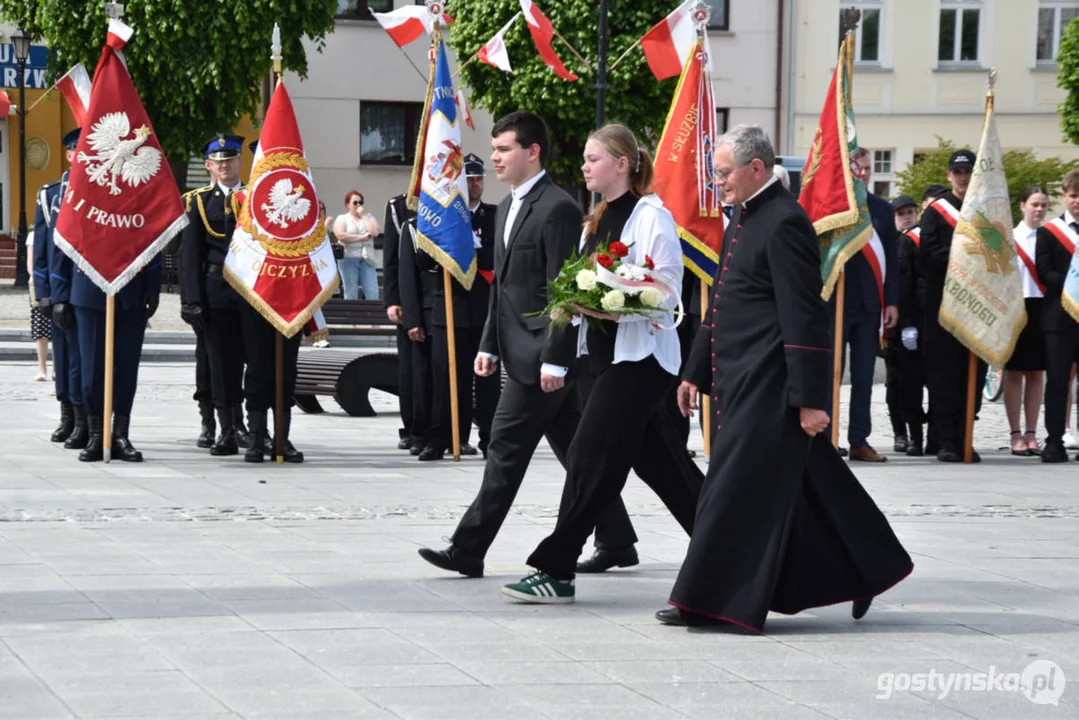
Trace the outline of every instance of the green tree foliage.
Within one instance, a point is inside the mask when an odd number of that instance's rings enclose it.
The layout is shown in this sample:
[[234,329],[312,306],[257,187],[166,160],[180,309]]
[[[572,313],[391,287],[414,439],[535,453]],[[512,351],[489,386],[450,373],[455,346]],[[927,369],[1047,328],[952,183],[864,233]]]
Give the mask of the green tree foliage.
[[[192,2],[188,0],[127,0],[123,21],[136,30],[124,50],[127,66],[167,157],[181,162],[199,151],[209,136],[233,128],[245,114],[255,117],[261,97],[261,80],[271,71],[270,48],[273,23],[280,24],[284,67],[304,77],[308,68],[302,38],[312,38],[320,51],[326,35],[333,30],[337,0],[238,0],[234,2]],[[52,50],[49,70],[58,77],[79,61],[93,74],[108,30],[103,0],[4,0],[0,5],[0,18],[23,26],[33,37],[42,38]]]
[[1068,92],[1065,101],[1058,107],[1063,133],[1066,139],[1073,143],[1079,143],[1079,22],[1073,19],[1062,33],[1057,58],[1057,86]]
[[[596,123],[596,76],[594,67],[585,67],[557,37],[553,46],[569,70],[580,77],[576,82],[567,82],[557,77],[538,56],[523,18],[507,33],[506,42],[513,71],[510,75],[476,60],[463,69],[459,81],[470,89],[470,104],[487,109],[495,118],[523,108],[540,114],[549,125],[553,152],[547,169],[563,188],[580,186],[583,145]],[[659,139],[677,80],[673,79],[658,83],[647,67],[641,49],[635,49],[614,71],[608,73],[606,122],[621,122],[634,131],[645,146],[654,148]],[[450,27],[448,42],[462,65],[520,9],[517,0],[454,0],[450,9],[454,22]],[[558,32],[594,65],[598,46],[598,12],[595,0],[563,0],[543,3],[540,7]],[[670,10],[664,4],[611,2],[609,16],[608,65],[612,63]]]
[[[1018,222],[1022,217],[1019,207],[1020,197],[1027,188],[1037,185],[1044,187],[1049,191],[1051,202],[1058,196],[1060,181],[1065,173],[1079,165],[1079,161],[1065,161],[1057,157],[1039,159],[1030,151],[1011,150],[1004,153],[1003,160],[1013,212],[1013,222]],[[909,194],[919,201],[927,188],[934,183],[948,186],[947,167],[949,156],[959,147],[951,141],[937,137],[939,147],[922,155],[914,162],[895,175],[899,192]]]

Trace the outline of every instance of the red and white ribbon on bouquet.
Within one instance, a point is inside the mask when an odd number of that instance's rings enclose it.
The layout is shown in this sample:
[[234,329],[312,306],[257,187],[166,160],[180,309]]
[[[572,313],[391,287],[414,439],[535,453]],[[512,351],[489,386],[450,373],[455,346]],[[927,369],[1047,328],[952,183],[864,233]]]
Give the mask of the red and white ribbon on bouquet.
[[[671,330],[679,326],[685,314],[680,294],[676,293],[668,283],[654,280],[634,280],[620,276],[596,262],[595,269],[597,282],[612,289],[622,291],[628,295],[639,296],[644,289],[654,289],[663,294],[665,300],[674,299],[677,307],[670,309],[659,306],[653,308],[656,314],[673,313],[675,319],[672,325],[666,325],[653,321],[653,326],[658,329]],[[635,314],[645,314],[635,310]],[[584,314],[594,314],[588,311]]]

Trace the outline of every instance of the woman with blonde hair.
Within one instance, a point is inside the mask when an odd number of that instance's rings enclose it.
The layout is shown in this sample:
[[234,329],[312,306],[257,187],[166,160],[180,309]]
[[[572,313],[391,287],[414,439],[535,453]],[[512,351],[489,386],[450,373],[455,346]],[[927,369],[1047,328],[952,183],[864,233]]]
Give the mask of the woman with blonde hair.
[[538,572],[502,589],[510,597],[531,603],[569,603],[575,599],[574,578],[577,558],[600,517],[618,498],[632,468],[657,494],[687,532],[691,531],[703,475],[688,455],[664,402],[674,388],[682,359],[674,321],[683,272],[681,247],[674,218],[651,189],[653,170],[651,157],[628,128],[614,123],[594,131],[585,145],[583,171],[587,188],[603,197],[586,221],[580,248],[584,254],[619,240],[627,251],[623,261],[641,265],[653,263],[652,274],[670,287],[674,294],[663,302],[664,319],[626,313],[604,319],[599,327],[581,321],[577,355],[588,355],[593,385],[565,461],[567,472],[557,525],[527,560]]

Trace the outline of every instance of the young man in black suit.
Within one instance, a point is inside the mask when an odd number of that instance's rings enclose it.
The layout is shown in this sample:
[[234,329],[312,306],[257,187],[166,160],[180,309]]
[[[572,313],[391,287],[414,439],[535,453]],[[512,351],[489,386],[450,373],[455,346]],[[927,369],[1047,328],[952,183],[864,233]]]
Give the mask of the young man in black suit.
[[443,550],[420,548],[419,555],[435,566],[471,577],[483,576],[483,559],[509,511],[537,445],[544,435],[562,463],[580,417],[578,394],[574,391],[570,371],[576,361],[576,330],[571,325],[565,328],[549,327],[549,318],[543,314],[549,281],[555,278],[577,245],[582,225],[582,213],[571,196],[553,183],[544,170],[550,148],[547,128],[540,116],[520,110],[498,120],[492,131],[492,160],[498,179],[512,186],[512,193],[499,204],[495,219],[494,279],[490,291],[490,306],[473,369],[478,377],[490,377],[502,363],[508,377],[495,413],[482,487],[456,528],[451,545]]

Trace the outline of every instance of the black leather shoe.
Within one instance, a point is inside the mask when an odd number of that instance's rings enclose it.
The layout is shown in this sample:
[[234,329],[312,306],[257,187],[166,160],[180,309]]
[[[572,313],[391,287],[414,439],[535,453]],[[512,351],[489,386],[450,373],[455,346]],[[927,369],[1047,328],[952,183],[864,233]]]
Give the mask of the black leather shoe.
[[909,446],[909,438],[905,435],[896,435],[894,439],[893,449],[895,452],[902,453],[906,452]]
[[87,443],[78,456],[78,460],[82,462],[97,462],[103,460],[103,415],[92,415],[88,417],[89,436]]
[[129,439],[130,416],[115,414],[114,421],[111,456],[121,461],[128,462],[143,462],[143,454],[132,445]]
[[87,447],[90,437],[90,432],[87,415],[83,406],[73,406],[74,420],[74,426],[71,433],[64,442],[64,449],[77,449],[81,450]]
[[461,456],[474,456],[478,454],[477,449],[467,443],[461,445],[460,452]]
[[245,424],[244,410],[242,403],[233,406],[232,411],[233,422],[235,429],[236,440],[239,448],[249,449],[251,440],[250,434]]
[[908,446],[905,453],[907,456],[914,457],[922,457],[924,454],[923,445],[919,442],[911,442]]
[[633,545],[624,548],[614,549],[601,549],[597,548],[591,557],[578,563],[576,567],[576,573],[602,573],[614,567],[624,568],[639,565],[639,557]]
[[217,440],[210,450],[210,455],[215,456],[230,456],[238,454],[239,450],[236,434],[233,416],[231,408],[223,408],[218,411],[218,417],[221,433]]
[[479,578],[483,576],[484,566],[484,560],[470,555],[452,545],[444,550],[436,550],[428,548],[421,548],[417,551],[421,557],[431,564],[442,569],[456,572],[471,578]]
[[422,462],[440,460],[444,459],[445,451],[433,446],[428,446],[418,455],[417,459]]
[[849,453],[848,452],[847,448],[842,447],[838,447],[837,451],[840,457],[847,457]]
[[667,625],[687,627],[710,626],[716,626],[728,624],[725,621],[690,612],[684,611],[676,607],[671,607],[656,612],[654,617],[662,623]]
[[216,431],[216,424],[213,407],[211,403],[207,401],[201,401],[199,406],[201,421],[200,433],[196,442],[196,446],[203,449],[208,449],[214,446]]
[[[962,451],[953,448],[943,447],[937,455],[938,461],[948,463],[964,463],[964,456]],[[972,450],[972,463],[980,463],[981,459],[976,450]]]
[[1070,460],[1062,441],[1055,440],[1045,444],[1041,452],[1041,463],[1065,463]]
[[852,604],[852,615],[853,619],[858,620],[864,617],[870,607],[873,597],[854,600]]
[[426,444],[421,441],[414,441],[411,445],[409,449],[409,453],[413,456],[417,456],[421,454],[426,448]]
[[60,423],[50,437],[50,441],[56,443],[64,442],[72,433],[74,429],[75,423],[73,406],[69,403],[61,402],[61,416]]
[[402,438],[397,445],[397,449],[402,450],[408,450],[412,447],[412,442],[411,438]]

